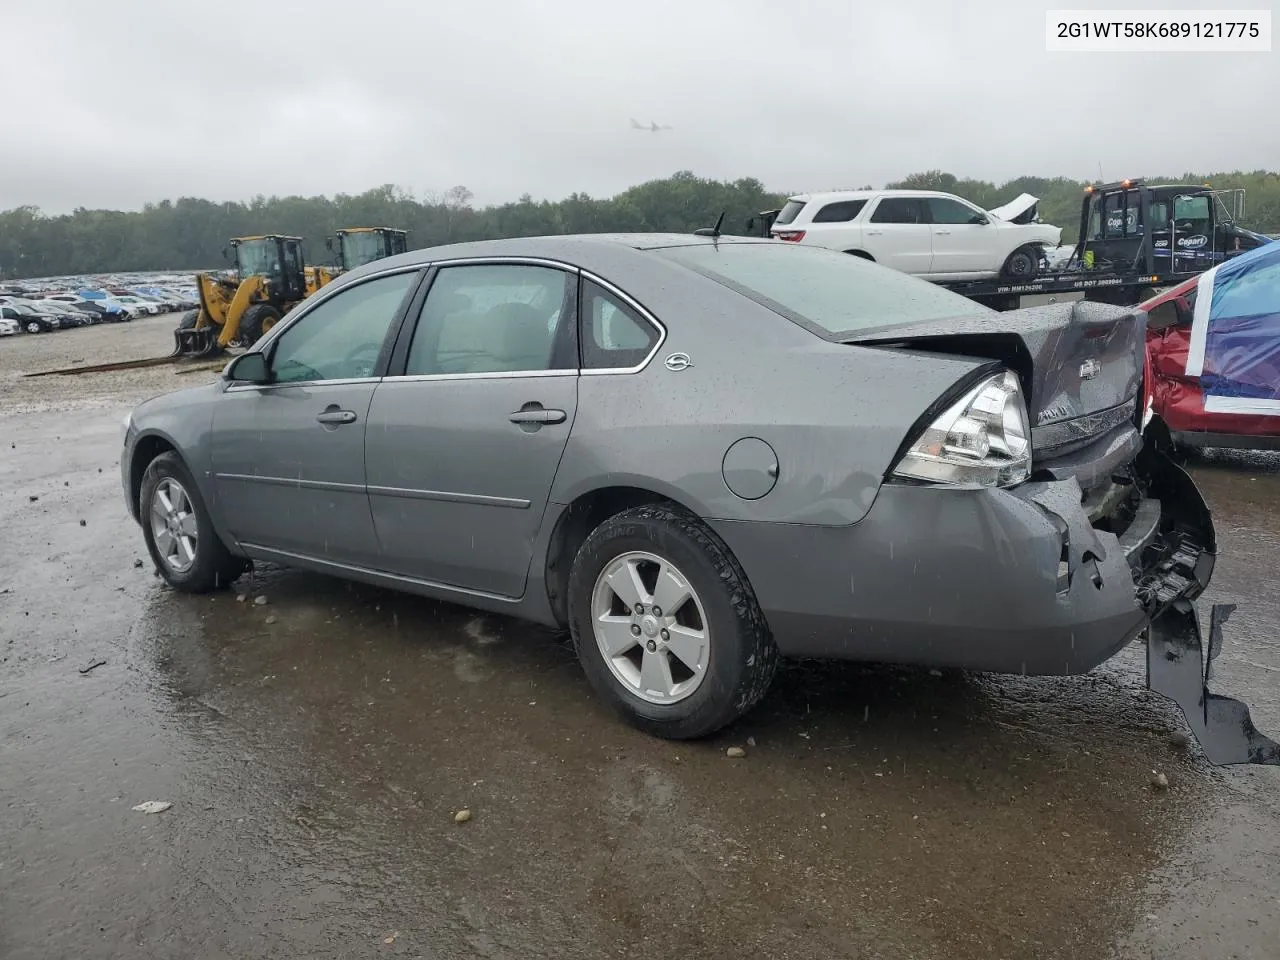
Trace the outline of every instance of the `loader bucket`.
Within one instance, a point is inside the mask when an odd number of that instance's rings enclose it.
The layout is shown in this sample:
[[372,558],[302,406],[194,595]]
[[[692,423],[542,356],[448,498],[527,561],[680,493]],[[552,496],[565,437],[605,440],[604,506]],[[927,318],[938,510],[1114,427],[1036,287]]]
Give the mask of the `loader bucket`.
[[219,328],[213,327],[196,328],[187,327],[174,330],[175,348],[170,357],[176,358],[181,357],[199,358],[216,356],[222,353],[223,349],[218,341]]

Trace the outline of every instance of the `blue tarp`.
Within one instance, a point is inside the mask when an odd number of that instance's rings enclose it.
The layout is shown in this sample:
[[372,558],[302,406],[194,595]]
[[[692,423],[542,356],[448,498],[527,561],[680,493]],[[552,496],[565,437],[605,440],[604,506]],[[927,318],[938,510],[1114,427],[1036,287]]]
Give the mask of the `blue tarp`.
[[1280,415],[1280,243],[1270,242],[1203,273],[1198,282],[1186,373],[1199,378],[1207,412]]

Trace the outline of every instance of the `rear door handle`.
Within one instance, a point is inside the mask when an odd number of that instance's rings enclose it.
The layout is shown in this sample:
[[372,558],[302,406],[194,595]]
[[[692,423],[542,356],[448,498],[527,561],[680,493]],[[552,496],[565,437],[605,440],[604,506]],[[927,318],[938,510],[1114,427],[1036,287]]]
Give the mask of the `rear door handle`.
[[867,235],[876,236],[882,235],[883,231],[879,230],[866,230]]
[[938,230],[934,232],[937,235],[950,235],[952,231],[946,230]]
[[327,410],[317,415],[316,420],[322,424],[349,424],[357,421],[357,416],[355,412],[346,410]]
[[566,412],[559,409],[546,409],[539,407],[527,407],[509,415],[509,419],[512,423],[521,424],[556,424],[564,422],[567,418]]

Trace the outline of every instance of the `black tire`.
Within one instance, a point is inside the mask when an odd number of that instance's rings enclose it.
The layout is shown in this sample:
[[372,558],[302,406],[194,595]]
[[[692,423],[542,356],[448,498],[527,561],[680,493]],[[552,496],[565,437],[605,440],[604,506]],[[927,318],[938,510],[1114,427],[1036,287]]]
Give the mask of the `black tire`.
[[[216,533],[195,481],[177,453],[170,451],[159,455],[147,466],[142,479],[139,498],[139,514],[147,548],[160,575],[169,585],[182,592],[203,593],[226,587],[246,571],[247,561],[230,553]],[[194,562],[186,571],[175,570],[163,557],[157,545],[150,520],[153,500],[160,485],[168,477],[180,483],[187,496],[196,519],[197,539]]]
[[246,347],[253,346],[280,318],[281,314],[277,309],[269,304],[255,304],[247,308],[241,319],[238,336],[239,342]]
[[1028,245],[1019,248],[1010,254],[1001,269],[1001,277],[1008,280],[1021,281],[1027,281],[1033,279],[1040,271],[1040,252],[1038,248]]
[[[667,506],[654,504],[634,508],[609,518],[589,535],[572,562],[567,595],[571,635],[581,664],[593,689],[636,727],[664,739],[694,739],[708,736],[745,714],[763,698],[776,671],[778,656],[774,640],[742,568],[719,538],[694,517]],[[704,679],[686,698],[671,704],[654,704],[627,690],[614,675],[596,641],[593,626],[592,601],[597,579],[613,560],[633,550],[653,554],[676,565],[696,593],[706,615],[710,651]]]
[[43,322],[33,319],[29,319],[23,322],[23,328],[26,333],[31,334],[50,332],[51,327]]
[[178,330],[194,329],[198,320],[200,310],[189,310],[181,317],[177,325]]

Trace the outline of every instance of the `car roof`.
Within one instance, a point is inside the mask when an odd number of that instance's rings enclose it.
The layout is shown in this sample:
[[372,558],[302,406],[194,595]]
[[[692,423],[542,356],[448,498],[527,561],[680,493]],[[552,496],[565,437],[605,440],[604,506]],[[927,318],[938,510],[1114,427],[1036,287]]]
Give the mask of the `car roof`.
[[472,241],[414,249],[398,255],[373,261],[343,275],[340,281],[400,267],[410,267],[446,260],[494,257],[540,258],[568,263],[607,276],[609,271],[644,258],[645,251],[682,246],[770,244],[781,242],[769,239],[728,235],[709,237],[686,233],[602,233],[598,234],[553,235]]
[[830,191],[798,194],[789,197],[788,201],[820,203],[872,198],[884,196],[909,197],[954,196],[943,191],[906,189],[875,189],[867,190]]

